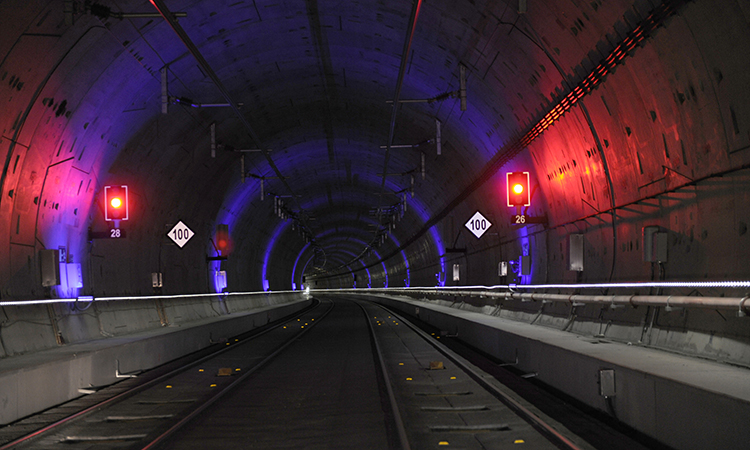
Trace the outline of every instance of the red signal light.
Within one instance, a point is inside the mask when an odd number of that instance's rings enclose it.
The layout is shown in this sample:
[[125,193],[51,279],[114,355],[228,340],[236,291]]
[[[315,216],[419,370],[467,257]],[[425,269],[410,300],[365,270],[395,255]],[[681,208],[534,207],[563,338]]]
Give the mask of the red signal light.
[[125,184],[118,186],[104,186],[105,206],[105,221],[124,220],[129,220],[128,195],[128,188]]
[[217,227],[215,239],[215,244],[217,249],[223,257],[229,254],[231,250],[231,241],[229,236],[228,225],[226,224],[218,224]]
[[507,204],[509,207],[516,206],[530,206],[529,179],[529,172],[506,172],[507,188]]

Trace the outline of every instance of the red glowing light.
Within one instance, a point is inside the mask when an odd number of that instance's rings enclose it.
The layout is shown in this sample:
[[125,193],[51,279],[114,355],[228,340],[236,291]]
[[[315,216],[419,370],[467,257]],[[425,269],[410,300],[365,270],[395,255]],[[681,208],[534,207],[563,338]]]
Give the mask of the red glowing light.
[[529,183],[529,172],[506,172],[507,190],[507,204],[509,207],[516,206],[518,207],[530,205],[530,196],[528,191]]
[[113,185],[104,187],[105,221],[129,220],[128,194],[128,189],[126,185]]

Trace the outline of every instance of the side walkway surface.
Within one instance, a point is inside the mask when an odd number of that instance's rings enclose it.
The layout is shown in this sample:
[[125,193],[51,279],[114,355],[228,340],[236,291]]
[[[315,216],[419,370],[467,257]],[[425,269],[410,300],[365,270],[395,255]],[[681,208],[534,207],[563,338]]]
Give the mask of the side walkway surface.
[[[516,368],[592,407],[608,413],[637,430],[677,449],[746,448],[750,435],[747,419],[750,415],[750,369],[681,355],[628,343],[622,343],[501,318],[477,311],[457,309],[446,302],[378,295],[360,296],[419,319],[504,362],[516,363]],[[606,397],[601,392],[602,371],[614,376],[614,392]]]
[[[228,297],[180,298],[165,300],[140,300],[96,303],[84,311],[62,317],[57,312],[53,315],[45,305],[4,307],[8,320],[0,329],[5,356],[0,359],[0,426],[80,396],[79,389],[107,385],[117,381],[116,372],[129,373],[146,370],[294,313],[310,305],[312,301],[299,292]],[[35,334],[30,334],[28,326],[12,327],[14,318],[19,324],[36,326]],[[9,355],[7,349],[17,349]],[[59,333],[55,343],[54,332]]]

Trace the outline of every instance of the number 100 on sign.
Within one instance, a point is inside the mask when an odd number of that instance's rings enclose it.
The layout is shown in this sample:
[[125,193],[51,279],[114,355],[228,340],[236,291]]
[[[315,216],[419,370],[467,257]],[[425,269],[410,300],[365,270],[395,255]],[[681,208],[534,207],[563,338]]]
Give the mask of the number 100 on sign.
[[194,232],[187,227],[181,220],[180,222],[171,229],[167,235],[171,240],[181,248],[194,236]]
[[477,238],[480,238],[487,230],[492,225],[480,212],[476,212],[471,218],[465,225]]

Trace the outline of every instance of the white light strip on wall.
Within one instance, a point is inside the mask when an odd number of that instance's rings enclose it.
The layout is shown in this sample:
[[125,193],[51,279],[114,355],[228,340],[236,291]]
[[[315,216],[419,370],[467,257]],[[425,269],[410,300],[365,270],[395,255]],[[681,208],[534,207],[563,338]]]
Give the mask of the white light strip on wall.
[[[509,289],[513,290],[524,289],[593,289],[616,288],[667,288],[671,287],[690,288],[750,288],[750,281],[709,281],[707,282],[646,282],[624,283],[596,283],[562,284],[520,285],[519,284],[484,286],[479,285],[471,286],[456,286],[412,287],[374,288],[371,290],[390,290],[394,291],[415,290],[469,290],[473,289],[482,290],[492,290]],[[326,289],[321,289],[317,291],[326,291]],[[338,289],[331,289],[332,292]],[[368,288],[362,288],[358,290],[367,289]]]
[[198,294],[171,295],[149,296],[133,296],[111,297],[100,297],[84,296],[77,298],[65,298],[55,299],[33,300],[0,301],[0,307],[5,306],[22,306],[46,304],[67,303],[73,303],[77,301],[87,302],[96,301],[122,301],[143,300],[160,299],[164,300],[186,298],[213,297],[231,296],[248,295],[265,295],[274,294],[304,293],[304,291],[298,290],[296,291],[278,291],[266,292],[262,291],[252,292],[237,292]]
[[708,282],[652,282],[630,283],[612,283],[570,284],[523,285],[510,285],[509,288],[514,289],[555,289],[560,288],[564,289],[595,288],[614,288],[665,287],[707,288],[745,288],[750,287],[750,281],[710,281]]
[[0,302],[0,306],[17,306],[36,305],[41,304],[64,303],[71,303],[77,300],[74,298],[68,298],[64,299],[60,299],[38,300],[14,301],[6,301]]

